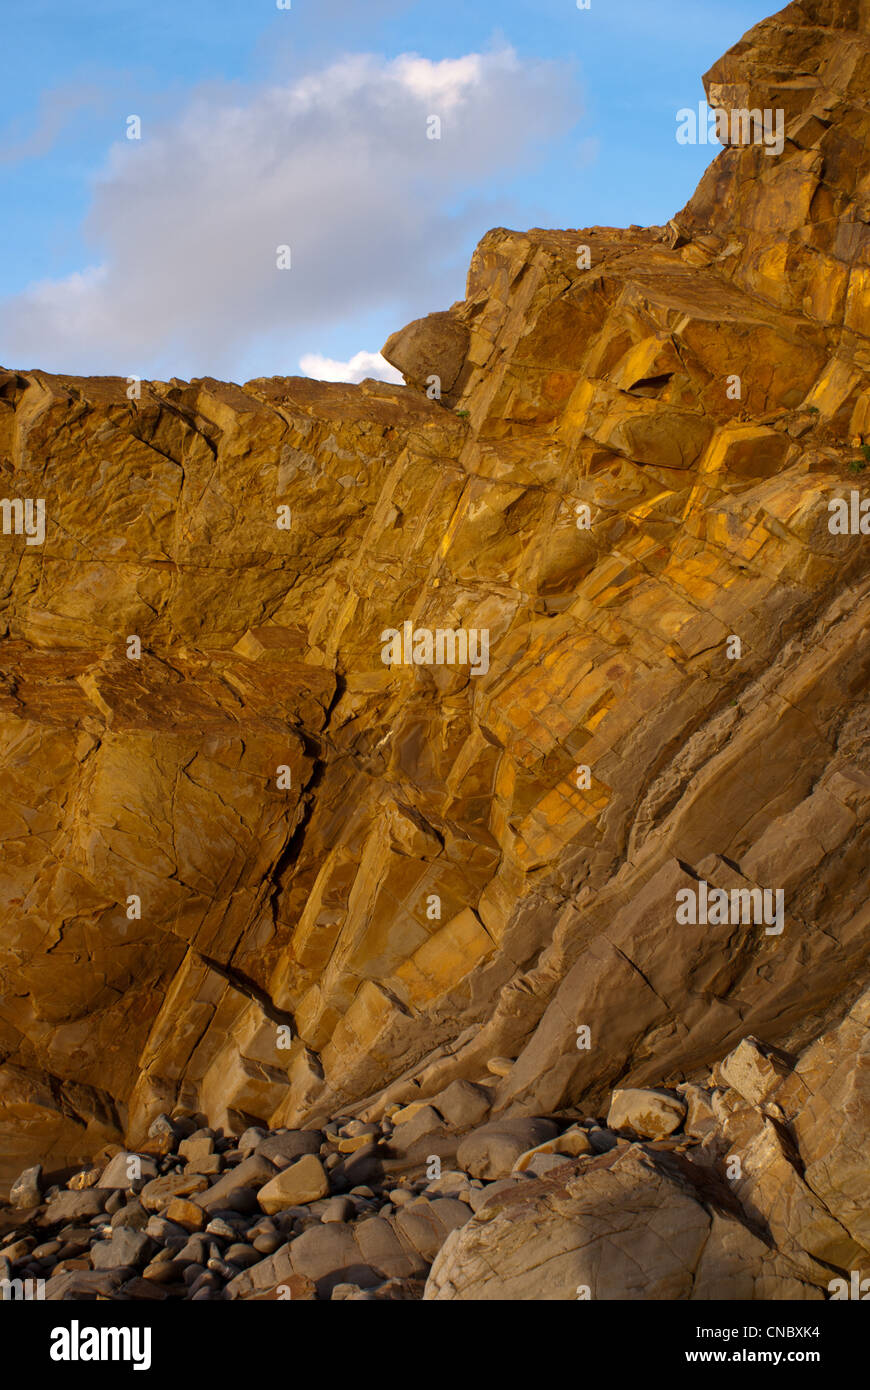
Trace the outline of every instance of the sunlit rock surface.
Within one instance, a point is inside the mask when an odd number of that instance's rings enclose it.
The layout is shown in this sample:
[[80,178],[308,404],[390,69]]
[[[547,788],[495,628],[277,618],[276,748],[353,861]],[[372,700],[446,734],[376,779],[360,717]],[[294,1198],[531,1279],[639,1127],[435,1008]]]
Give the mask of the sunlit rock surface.
[[[847,1014],[867,967],[869,537],[860,530],[870,427],[870,13],[864,0],[803,0],[758,26],[706,75],[710,104],[784,111],[783,153],[755,144],[723,150],[686,208],[665,228],[489,231],[473,256],[465,301],[394,335],[387,346],[414,385],[333,385],[295,379],[142,383],[9,371],[0,372],[0,488],[7,499],[45,499],[45,538],[0,535],[0,837],[0,1193],[30,1162],[60,1172],[115,1144],[141,1144],[156,1114],[181,1104],[222,1123],[316,1126],[337,1113],[380,1119],[387,1104],[428,1100],[458,1079],[493,1086],[493,1116],[595,1114],[616,1087],[671,1086],[704,1075],[749,1033],[798,1052]],[[384,664],[384,632],[417,629],[487,633],[485,663]],[[708,889],[783,893],[782,930],[761,922],[678,922],[678,893]],[[658,1185],[676,1211],[696,1205],[683,1177],[639,1157],[598,1165],[602,1202],[639,1182]],[[785,1269],[756,1244],[746,1256],[757,1297],[802,1296],[802,1246]],[[725,1268],[731,1218],[698,1211],[694,1241]],[[759,1138],[752,1186],[762,1188],[781,1161]],[[794,1096],[822,1187],[825,1147]],[[656,1296],[693,1296],[681,1273],[670,1271]],[[442,400],[426,398],[426,378],[444,373]],[[842,1141],[851,1194],[858,1154]],[[826,1258],[824,1221],[808,1258]]]

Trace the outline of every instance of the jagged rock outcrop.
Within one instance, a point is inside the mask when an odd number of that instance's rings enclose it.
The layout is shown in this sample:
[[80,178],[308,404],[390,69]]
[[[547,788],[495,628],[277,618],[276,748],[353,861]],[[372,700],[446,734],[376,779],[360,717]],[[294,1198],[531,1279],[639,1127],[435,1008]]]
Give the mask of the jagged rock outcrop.
[[[755,143],[725,149],[670,227],[487,233],[472,259],[465,302],[393,336],[391,355],[417,386],[341,386],[291,379],[146,383],[0,372],[0,487],[7,499],[45,499],[45,535],[0,535],[0,758],[3,768],[0,972],[0,1170],[7,1185],[30,1162],[55,1171],[85,1163],[107,1145],[143,1145],[154,1117],[179,1105],[234,1133],[250,1122],[315,1129],[337,1113],[379,1123],[392,1106],[434,1102],[459,1080],[483,1087],[490,1120],[605,1113],[612,1090],[696,1084],[748,1034],[795,1055],[847,1015],[866,971],[870,570],[864,501],[870,408],[870,10],[865,0],[801,0],[755,28],[706,77],[711,103],[785,111],[782,154]],[[805,1261],[847,1259],[860,1151],[841,1135],[842,1167],[828,1180],[818,1113],[784,1080],[785,1137],[770,1116],[750,1136],[744,1209],[763,1206],[773,1245],[738,1216],[699,1204],[686,1173],[660,1157],[608,1158],[558,1200],[608,1203],[648,1184],[686,1217],[695,1243],[655,1297],[711,1297],[739,1246],[743,1297],[818,1285]],[[456,1133],[425,1116],[413,1143],[456,1150]],[[740,910],[678,916],[677,904],[717,893]],[[832,1075],[817,1105],[852,1106],[850,1086]],[[688,1293],[684,1272],[703,1248],[709,1279]],[[793,1213],[813,1209],[819,1230],[801,1245]],[[438,665],[426,643],[440,630],[446,659]],[[443,373],[441,403],[418,388]],[[795,1141],[806,1169],[801,1178],[787,1154]]]
[[[815,1041],[799,1058],[770,1065],[770,1050],[749,1037],[714,1069],[703,1086],[683,1085],[689,1116],[672,1139],[656,1143],[655,1093],[646,1093],[649,1124],[643,1124],[642,1092],[634,1109],[637,1131],[628,1126],[609,1152],[561,1162],[537,1181],[508,1185],[488,1197],[472,1219],[448,1237],[433,1264],[423,1297],[436,1300],[571,1299],[665,1300],[818,1299],[837,1293],[838,1281],[849,1284],[850,1271],[866,1269],[870,1258],[870,1230],[865,1209],[866,1159],[860,1155],[870,1124],[870,1088],[867,1084],[870,993],[864,993],[839,1027]],[[616,1092],[607,1121],[612,1126],[627,1110]]]
[[520,1184],[488,1201],[480,1214],[446,1240],[426,1285],[426,1299],[517,1300],[623,1300],[800,1299],[823,1297],[743,1223],[708,1197],[704,1203],[691,1166],[635,1146],[578,1163],[578,1172]]

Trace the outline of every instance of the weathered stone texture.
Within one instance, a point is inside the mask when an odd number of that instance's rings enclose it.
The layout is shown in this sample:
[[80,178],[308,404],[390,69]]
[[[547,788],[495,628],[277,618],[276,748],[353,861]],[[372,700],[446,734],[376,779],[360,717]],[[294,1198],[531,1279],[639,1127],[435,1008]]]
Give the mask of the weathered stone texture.
[[[870,433],[870,24],[866,3],[802,0],[758,26],[707,74],[710,102],[787,110],[787,139],[779,157],[756,145],[724,149],[669,228],[490,231],[473,254],[465,301],[394,336],[391,352],[417,386],[335,385],[292,379],[143,383],[141,399],[128,399],[125,380],[0,371],[0,470],[4,495],[46,499],[46,541],[0,535],[0,912],[0,1177],[84,1163],[108,1144],[142,1146],[154,1117],[181,1104],[238,1134],[252,1121],[314,1129],[339,1112],[380,1119],[389,1105],[432,1102],[459,1080],[487,1086],[480,1118],[544,1116],[604,1102],[614,1087],[671,1086],[699,1076],[749,1034],[795,1051],[842,1018],[866,965],[870,537],[829,531],[829,499],[869,494],[860,437]],[[845,1078],[813,1088],[822,1053],[805,1076],[814,1100],[793,1099],[807,1187],[857,1239],[857,1154],[842,1133],[843,1171],[829,1173],[819,1115],[859,1104]],[[602,1202],[623,1180],[687,1212],[687,1259],[731,1260],[731,1226],[698,1212],[682,1181],[638,1157],[601,1168]],[[415,626],[489,630],[490,667],[384,665],[382,631]],[[675,894],[704,880],[711,888],[783,890],[785,926],[677,924]],[[753,1247],[743,1277],[767,1295],[789,1278]],[[426,399],[427,366],[442,376],[449,400]],[[684,1285],[678,1261],[655,1297]],[[141,660],[127,659],[129,635],[142,639]],[[585,1282],[572,1255],[563,1279]]]

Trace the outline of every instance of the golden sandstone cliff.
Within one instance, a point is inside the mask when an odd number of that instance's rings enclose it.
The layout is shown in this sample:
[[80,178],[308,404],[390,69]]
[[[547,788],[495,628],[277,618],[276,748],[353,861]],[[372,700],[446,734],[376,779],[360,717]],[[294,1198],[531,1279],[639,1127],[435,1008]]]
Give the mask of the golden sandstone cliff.
[[[319,1127],[335,1114],[371,1122],[462,1080],[490,1086],[489,1118],[606,1115],[612,1090],[697,1083],[751,1034],[787,1056],[775,1115],[719,1078],[732,1154],[744,1105],[755,1104],[751,1145],[780,1145],[744,1202],[815,1288],[807,1258],[846,1271],[866,1256],[868,1235],[855,1216],[864,1105],[856,1059],[864,1038],[868,902],[870,523],[864,437],[870,438],[870,2],[799,0],[751,31],[705,78],[711,108],[785,113],[782,151],[744,134],[717,157],[688,206],[666,227],[487,233],[473,256],[465,300],[392,336],[384,351],[411,384],[346,386],[294,379],[152,383],[0,372],[0,490],[7,499],[44,499],[45,534],[0,536],[0,747],[3,767],[0,968],[0,1150],[5,1187],[30,1162],[59,1172],[113,1145],[144,1146],[154,1116],[180,1106],[218,1126]],[[676,1161],[633,1146],[601,1157],[560,1195],[636,1184],[638,1163],[672,1196],[675,1226],[689,1228]],[[426,1296],[496,1296],[461,1290],[499,1236],[493,1220],[450,1237]],[[720,889],[734,902],[771,904],[770,915],[679,909]],[[500,1215],[504,1240],[535,1212]],[[448,1257],[460,1240],[471,1246],[458,1276]],[[436,662],[426,643],[440,631],[448,659]]]

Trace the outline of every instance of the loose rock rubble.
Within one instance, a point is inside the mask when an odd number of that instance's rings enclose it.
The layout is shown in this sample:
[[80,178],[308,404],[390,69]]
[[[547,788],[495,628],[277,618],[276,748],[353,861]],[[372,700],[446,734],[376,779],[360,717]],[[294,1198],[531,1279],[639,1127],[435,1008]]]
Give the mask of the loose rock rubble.
[[[561,1135],[567,1151],[573,1136],[585,1131],[592,1152],[544,1172],[539,1183],[495,1184],[474,1218],[446,1242],[434,1263],[425,1290],[426,1299],[754,1299],[817,1300],[831,1295],[833,1277],[870,1267],[870,1226],[866,1205],[866,1162],[860,1150],[870,1125],[870,991],[859,998],[840,1025],[793,1058],[748,1036],[701,1082],[681,1082],[671,1091],[637,1089],[613,1093],[607,1121],[619,1132],[582,1125]],[[530,1170],[527,1154],[515,1167]],[[558,1152],[560,1140],[541,1148]]]
[[[606,1117],[499,1117],[460,1132],[488,1101],[485,1084],[455,1084],[431,1102],[392,1107],[379,1123],[339,1117],[315,1132],[246,1127],[236,1135],[213,1129],[182,1109],[156,1117],[141,1153],[119,1152],[41,1192],[41,1169],[25,1170],[13,1186],[13,1203],[0,1209],[0,1278],[43,1281],[46,1300],[93,1299],[297,1300],[542,1299],[821,1299],[833,1275],[870,1264],[870,1226],[862,1199],[863,1153],[855,1135],[866,1133],[870,1100],[866,1080],[870,991],[859,998],[839,1027],[793,1058],[749,1035],[705,1077],[666,1088],[614,1090]],[[436,1155],[424,1155],[426,1132],[450,1136],[456,1166],[442,1170]],[[366,1154],[364,1182],[352,1168],[359,1154]]]

